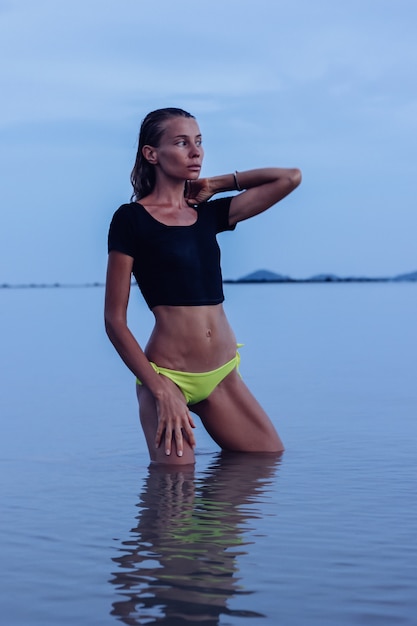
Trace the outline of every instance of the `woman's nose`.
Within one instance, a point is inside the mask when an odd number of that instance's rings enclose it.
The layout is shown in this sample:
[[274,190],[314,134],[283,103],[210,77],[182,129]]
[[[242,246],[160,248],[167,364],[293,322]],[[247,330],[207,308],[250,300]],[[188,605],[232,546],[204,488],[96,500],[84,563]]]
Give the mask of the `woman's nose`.
[[200,156],[202,151],[201,146],[200,146],[196,144],[191,144],[191,148],[190,151],[192,156]]

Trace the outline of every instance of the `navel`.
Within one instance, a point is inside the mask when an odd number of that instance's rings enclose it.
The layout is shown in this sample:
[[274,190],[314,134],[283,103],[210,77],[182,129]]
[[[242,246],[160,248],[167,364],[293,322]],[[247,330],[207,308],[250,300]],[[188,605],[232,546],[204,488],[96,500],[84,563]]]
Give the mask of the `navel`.
[[206,331],[206,335],[209,339],[212,335],[212,331],[211,329],[207,329]]

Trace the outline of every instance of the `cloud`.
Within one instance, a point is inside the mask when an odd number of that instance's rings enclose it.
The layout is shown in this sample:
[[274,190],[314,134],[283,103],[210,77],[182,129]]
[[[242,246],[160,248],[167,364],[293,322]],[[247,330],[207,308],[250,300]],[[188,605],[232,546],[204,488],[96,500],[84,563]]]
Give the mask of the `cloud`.
[[245,98],[253,94],[268,96],[303,89],[306,98],[313,89],[334,98],[365,93],[370,90],[385,94],[394,78],[399,88],[403,88],[417,59],[413,32],[408,20],[413,6],[403,0],[393,8],[391,3],[372,0],[364,4],[354,1],[345,6],[326,0],[316,3],[301,0],[273,5],[268,0],[215,2],[204,0],[197,5],[188,0],[172,3],[167,0],[151,3],[128,0],[103,3],[95,0],[56,3],[51,0],[41,0],[36,3],[23,2],[5,15],[0,26],[0,53],[13,61],[3,65],[0,74],[3,92],[9,94],[1,106],[1,125],[25,119],[108,118],[127,111],[126,103],[166,97],[220,99],[233,96]]

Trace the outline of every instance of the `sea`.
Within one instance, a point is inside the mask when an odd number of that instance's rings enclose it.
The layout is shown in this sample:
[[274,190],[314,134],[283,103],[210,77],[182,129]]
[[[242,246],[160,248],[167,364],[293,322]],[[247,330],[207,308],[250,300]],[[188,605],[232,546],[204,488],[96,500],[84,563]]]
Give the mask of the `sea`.
[[[0,410],[1,418],[0,461],[1,533],[0,614],[4,626],[204,625],[209,626],[415,626],[417,622],[417,283],[279,284],[225,284],[225,309],[241,344],[241,374],[270,416],[287,448],[283,455],[222,454],[197,418],[197,465],[180,470],[151,467],[138,419],[134,380],[108,341],[103,328],[103,287],[0,288]],[[143,345],[154,321],[136,288],[132,290],[128,324]]]

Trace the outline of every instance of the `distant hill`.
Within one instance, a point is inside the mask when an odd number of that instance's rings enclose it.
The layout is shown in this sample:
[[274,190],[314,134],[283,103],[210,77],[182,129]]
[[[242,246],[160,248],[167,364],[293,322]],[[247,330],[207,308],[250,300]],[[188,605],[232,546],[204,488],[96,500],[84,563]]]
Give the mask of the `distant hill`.
[[393,280],[398,281],[417,281],[417,270],[416,272],[405,274],[399,275],[394,278],[393,279]]
[[287,282],[292,280],[289,276],[285,276],[268,270],[261,269],[253,272],[241,278],[239,278],[237,282]]
[[389,282],[412,281],[417,281],[417,272],[398,275],[394,277],[377,277],[355,276],[342,277],[332,274],[323,274],[315,275],[309,278],[296,279],[289,276],[276,273],[269,270],[261,269],[235,280],[225,280],[226,283],[274,283],[278,282],[285,283],[306,283],[351,282]]

